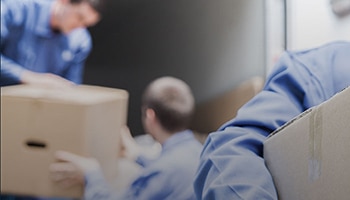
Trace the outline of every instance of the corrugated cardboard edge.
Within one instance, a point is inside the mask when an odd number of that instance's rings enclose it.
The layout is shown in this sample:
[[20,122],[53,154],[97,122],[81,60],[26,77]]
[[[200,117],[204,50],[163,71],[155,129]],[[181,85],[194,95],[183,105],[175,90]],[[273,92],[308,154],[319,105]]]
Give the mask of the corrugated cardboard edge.
[[[125,99],[129,99],[129,92],[123,89],[117,88],[100,86],[96,85],[78,85],[62,89],[53,89],[48,87],[44,87],[31,85],[22,84],[20,85],[14,85],[3,87],[1,89],[1,98],[10,98],[14,97],[16,98],[20,96],[23,99],[37,100],[39,102],[54,102],[62,104],[66,103],[70,104],[83,105],[92,105],[98,102],[108,102],[113,101],[116,95],[121,98]],[[89,100],[85,98],[81,98],[84,96],[79,96],[79,98],[75,98],[76,94],[84,95],[94,92],[100,96],[104,96],[101,100],[96,98],[96,96],[92,97],[96,99]],[[63,94],[68,94],[69,97],[59,96]],[[21,92],[26,90],[28,91],[32,91],[35,93]],[[13,88],[18,88],[17,91]]]
[[317,109],[315,108],[319,106],[315,106],[315,107],[310,108],[306,110],[289,121],[285,123],[285,124],[278,128],[267,136],[267,140],[268,139],[282,131],[283,129],[287,127],[291,124],[293,124],[293,123],[301,118],[302,118],[312,111],[312,110]]
[[316,106],[310,108],[306,110],[289,121],[285,123],[285,124],[278,128],[274,131],[272,132],[268,135],[266,140],[268,140],[268,139],[282,131],[282,130],[291,124],[303,117],[315,109],[316,109],[322,105],[329,101],[333,98],[347,89],[349,89],[350,91],[350,86],[348,87],[347,87],[338,92],[330,98],[327,100]]

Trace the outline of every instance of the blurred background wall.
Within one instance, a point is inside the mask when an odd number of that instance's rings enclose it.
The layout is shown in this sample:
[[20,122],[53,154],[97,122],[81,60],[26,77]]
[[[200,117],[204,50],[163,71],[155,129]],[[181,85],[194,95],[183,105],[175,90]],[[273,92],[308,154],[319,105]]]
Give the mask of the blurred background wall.
[[[219,102],[218,97],[227,95],[245,81],[257,77],[265,78],[282,52],[286,49],[292,50],[312,47],[334,40],[350,40],[350,15],[338,16],[332,11],[331,2],[348,0],[210,0],[109,0],[108,5],[101,22],[96,26],[90,29],[94,43],[94,48],[87,62],[84,79],[84,83],[126,89],[130,95],[129,103],[128,124],[133,134],[138,135],[144,133],[141,122],[140,103],[142,93],[148,83],[156,77],[167,75],[175,76],[186,81],[192,87],[198,106],[203,108],[212,100]],[[235,111],[228,110],[233,116]],[[210,115],[204,118],[210,119]]]
[[140,105],[141,94],[147,84],[156,77],[167,75],[178,77],[186,81],[193,90],[197,103],[205,101],[230,89],[241,82],[251,77],[264,74],[264,1],[258,0],[153,0],[116,0],[108,2],[108,6],[101,22],[91,29],[94,43],[94,48],[88,60],[85,72],[84,83],[121,88],[129,91],[130,97],[128,124],[134,136],[143,133],[141,122]]

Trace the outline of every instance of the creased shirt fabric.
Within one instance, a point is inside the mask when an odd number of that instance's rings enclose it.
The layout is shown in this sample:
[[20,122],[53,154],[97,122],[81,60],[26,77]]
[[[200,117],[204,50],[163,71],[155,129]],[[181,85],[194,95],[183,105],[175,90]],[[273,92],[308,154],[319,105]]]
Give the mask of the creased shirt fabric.
[[190,200],[195,199],[193,184],[194,176],[198,167],[200,153],[202,149],[202,144],[196,139],[191,131],[187,130],[173,135],[162,145],[162,150],[159,158],[150,162],[142,162],[144,165],[139,175],[126,190],[119,194],[113,193],[113,191],[109,190],[103,177],[100,172],[95,172],[87,175],[84,197],[85,200],[130,200]]
[[50,18],[53,2],[50,0],[1,0],[1,82],[1,86],[16,84],[20,84],[20,76],[24,69],[30,70],[35,72],[52,73],[61,76],[78,84],[82,82],[83,65],[91,50],[92,45],[91,41],[91,37],[87,29],[79,28],[66,35],[52,30],[50,26]]
[[317,48],[301,51],[288,51],[283,54],[269,76],[262,91],[254,97],[239,110],[236,117],[222,126],[219,130],[210,134],[205,142],[194,184],[197,199],[209,200],[218,199],[243,199],[247,200],[264,199],[277,199],[277,193],[271,176],[265,165],[263,155],[263,143],[268,135],[273,131],[307,109],[323,102],[350,85],[350,43],[346,41],[329,43]]

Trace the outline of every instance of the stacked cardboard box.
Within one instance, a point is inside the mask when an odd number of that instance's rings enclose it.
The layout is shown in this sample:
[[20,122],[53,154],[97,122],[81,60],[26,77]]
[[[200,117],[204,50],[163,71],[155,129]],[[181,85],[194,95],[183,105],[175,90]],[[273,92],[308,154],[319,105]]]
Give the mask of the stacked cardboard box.
[[264,155],[266,164],[272,175],[279,195],[279,199],[302,199],[329,200],[333,199],[342,200],[349,199],[350,191],[350,173],[348,172],[350,168],[350,88],[347,88],[319,106],[309,109],[271,135],[266,141],[264,145]]
[[54,153],[58,150],[64,150],[84,156],[91,156],[97,158],[101,164],[105,176],[111,183],[117,176],[117,157],[119,150],[119,135],[120,127],[126,123],[128,100],[128,94],[125,90],[111,88],[83,85],[67,89],[55,90],[47,88],[24,85],[1,87],[1,193],[10,194],[38,196],[77,197],[82,196],[83,188],[78,187],[63,189],[54,183],[49,176],[49,165],[54,161]]

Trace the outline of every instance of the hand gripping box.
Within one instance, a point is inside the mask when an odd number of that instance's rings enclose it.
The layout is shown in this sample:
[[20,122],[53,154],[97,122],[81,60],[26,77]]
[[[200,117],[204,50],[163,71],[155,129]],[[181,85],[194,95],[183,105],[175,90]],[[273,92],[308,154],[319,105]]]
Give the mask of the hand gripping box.
[[1,87],[1,193],[8,194],[50,197],[81,197],[84,188],[77,188],[63,189],[54,183],[49,176],[49,165],[54,161],[54,154],[56,150],[65,150],[79,155],[95,157],[100,162],[104,175],[110,183],[115,181],[117,173],[117,158],[119,151],[119,135],[120,127],[126,123],[128,100],[128,94],[125,90],[95,86],[81,85],[66,89],[56,90],[25,85]]
[[340,200],[350,199],[350,92],[350,88],[347,88],[327,101],[317,106],[306,111],[282,127],[267,139],[264,145],[264,156],[266,164],[272,175],[278,193],[279,199],[286,200],[331,200],[335,199]]

